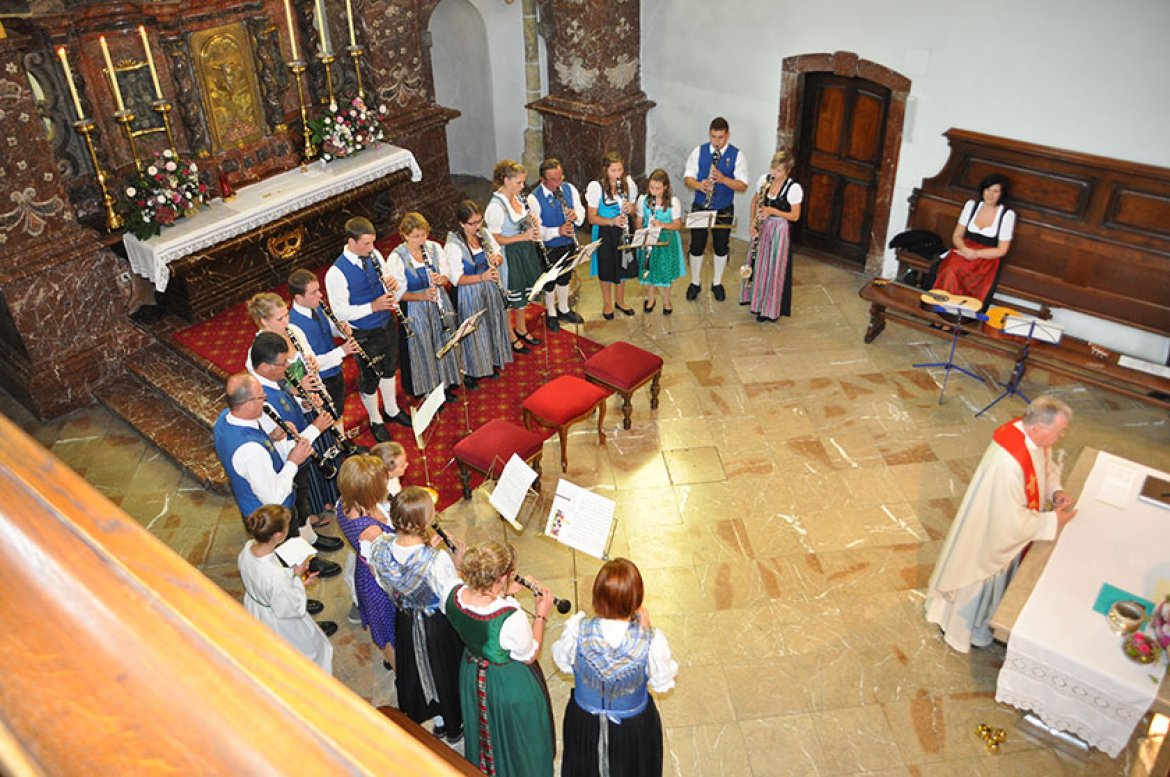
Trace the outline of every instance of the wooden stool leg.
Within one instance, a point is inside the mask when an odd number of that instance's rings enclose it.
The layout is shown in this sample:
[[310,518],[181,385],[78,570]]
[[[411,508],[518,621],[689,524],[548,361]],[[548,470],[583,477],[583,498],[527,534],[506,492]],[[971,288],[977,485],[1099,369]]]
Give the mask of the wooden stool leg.
[[561,454],[562,470],[563,472],[567,471],[567,436],[568,426],[562,426],[558,428],[559,439],[561,448]]
[[525,429],[531,431],[531,413],[526,408],[523,409],[522,418]]
[[460,461],[458,462],[459,476],[462,487],[462,494],[464,500],[471,500],[470,475],[470,471],[466,464]]
[[538,453],[530,463],[531,467],[537,472],[537,477],[532,486],[537,493],[540,493],[542,489],[542,484],[541,482],[543,474],[542,469],[542,453]]
[[654,377],[651,384],[651,409],[657,409],[659,405],[659,398],[660,386],[661,370],[659,370]]
[[604,421],[606,413],[606,407],[607,403],[604,399],[599,405],[598,422],[598,427],[599,445],[604,445],[606,442],[606,437],[603,428]]

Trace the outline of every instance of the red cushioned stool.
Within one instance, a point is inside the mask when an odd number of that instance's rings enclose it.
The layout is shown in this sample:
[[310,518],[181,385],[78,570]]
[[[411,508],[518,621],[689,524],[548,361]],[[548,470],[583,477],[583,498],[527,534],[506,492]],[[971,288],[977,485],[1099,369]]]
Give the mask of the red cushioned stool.
[[[471,469],[486,477],[498,476],[506,462],[515,454],[532,466],[539,474],[541,470],[541,457],[545,437],[506,420],[494,419],[484,424],[458,442],[453,449],[454,457],[458,463],[463,499],[471,499],[470,474]],[[540,490],[539,476],[532,488]]]
[[572,375],[562,375],[533,392],[522,404],[524,426],[530,429],[532,420],[541,426],[557,429],[561,447],[562,470],[567,471],[567,433],[569,427],[591,415],[594,410],[598,409],[598,430],[599,444],[606,443],[603,428],[606,407],[604,402],[613,392]]
[[630,429],[632,425],[631,416],[632,408],[631,397],[633,393],[647,383],[651,381],[651,409],[657,409],[663,358],[621,340],[602,349],[584,363],[585,379],[618,393],[623,399],[623,429]]

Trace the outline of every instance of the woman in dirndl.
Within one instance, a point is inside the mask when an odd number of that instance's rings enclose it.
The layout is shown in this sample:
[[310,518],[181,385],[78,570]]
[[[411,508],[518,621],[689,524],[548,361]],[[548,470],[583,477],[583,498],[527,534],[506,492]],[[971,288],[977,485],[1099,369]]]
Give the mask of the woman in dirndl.
[[411,393],[417,396],[427,395],[442,382],[446,390],[448,402],[454,399],[453,389],[461,384],[460,347],[458,343],[440,358],[435,356],[455,330],[455,314],[452,303],[443,287],[450,283],[446,273],[443,249],[437,242],[428,239],[430,225],[422,214],[410,211],[400,221],[399,232],[404,241],[390,254],[390,261],[402,268],[407,291],[400,297],[414,334],[406,339],[410,369]]
[[1016,219],[1015,212],[1004,205],[1008,181],[1001,175],[992,173],[979,183],[979,199],[966,201],[952,235],[953,249],[943,257],[931,288],[945,291],[955,295],[973,297],[988,307],[1003,258],[1010,248]]
[[446,598],[445,611],[450,624],[460,636],[466,648],[460,673],[460,693],[463,721],[468,730],[465,739],[465,757],[485,774],[512,777],[550,777],[553,773],[554,729],[547,687],[537,661],[554,598],[548,588],[540,586],[541,595],[536,600],[534,621],[530,623],[512,594],[516,593],[514,548],[499,542],[489,542],[467,548],[460,570],[465,584],[457,585]]
[[613,320],[615,309],[627,316],[634,316],[634,310],[625,306],[624,281],[637,276],[637,265],[631,255],[621,249],[628,239],[628,228],[632,226],[638,194],[636,183],[626,174],[623,159],[617,152],[609,152],[602,160],[600,179],[588,183],[585,196],[589,221],[592,225],[592,241],[601,240],[591,262],[591,274],[599,278],[603,304],[602,317],[607,320]]
[[650,174],[647,184],[647,192],[639,197],[636,208],[638,229],[656,227],[661,230],[657,242],[666,242],[664,246],[655,246],[650,249],[639,249],[641,268],[641,283],[645,287],[643,309],[648,313],[654,310],[656,289],[661,289],[663,298],[663,315],[669,315],[673,312],[671,302],[671,284],[685,273],[686,267],[681,246],[680,233],[683,215],[679,199],[672,194],[669,176],[663,169],[656,169]]
[[484,219],[478,206],[472,200],[464,200],[455,207],[460,230],[449,232],[444,247],[448,277],[458,290],[458,312],[460,323],[483,310],[475,330],[461,342],[467,376],[476,379],[497,377],[495,371],[514,361],[507,315],[507,293],[501,285],[499,267],[505,258],[484,227]]
[[638,568],[630,560],[619,558],[608,561],[597,574],[591,591],[595,617],[589,618],[581,611],[567,621],[561,638],[553,646],[553,659],[561,671],[574,674],[575,686],[564,711],[562,777],[582,777],[606,774],[616,777],[658,777],[662,774],[663,750],[661,719],[649,690],[660,694],[673,688],[678,669],[662,631],[652,628],[649,615],[643,605],[643,582]]
[[802,187],[790,178],[794,158],[788,150],[782,148],[773,155],[769,172],[759,178],[751,207],[751,234],[754,248],[749,248],[748,262],[752,273],[742,282],[740,304],[748,304],[759,322],[776,321],[781,316],[791,316],[792,277],[791,264],[790,223],[799,220],[803,198]]
[[497,189],[483,212],[487,230],[498,245],[503,246],[505,258],[504,278],[508,292],[509,307],[513,312],[513,328],[512,349],[519,353],[530,353],[528,346],[538,346],[542,341],[529,333],[526,312],[533,284],[539,276],[541,266],[538,251],[540,236],[538,215],[529,211],[523,192],[527,175],[523,166],[510,158],[498,162],[493,171],[493,181]]

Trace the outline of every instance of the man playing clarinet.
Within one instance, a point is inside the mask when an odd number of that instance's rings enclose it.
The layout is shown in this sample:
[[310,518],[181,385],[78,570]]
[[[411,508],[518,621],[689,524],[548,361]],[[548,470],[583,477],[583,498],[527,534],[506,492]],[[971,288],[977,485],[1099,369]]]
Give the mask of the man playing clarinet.
[[399,365],[398,338],[393,312],[406,285],[390,274],[385,260],[374,246],[376,233],[371,221],[359,216],[348,220],[345,226],[347,241],[342,253],[326,273],[325,284],[332,310],[339,320],[350,324],[354,338],[373,361],[382,356],[375,366],[359,359],[359,391],[362,404],[368,414],[371,432],[377,441],[384,442],[391,440],[385,427],[379,399],[392,421],[410,428],[410,419],[397,405],[395,373]]
[[[324,388],[339,412],[344,412],[345,382],[342,373],[342,363],[345,356],[354,354],[359,346],[350,336],[352,331],[347,323],[342,325],[346,331],[341,331],[331,323],[321,309],[323,295],[317,276],[311,271],[302,268],[294,271],[287,280],[293,303],[289,312],[289,336],[297,339],[296,344],[307,358],[311,357],[315,359]],[[336,338],[345,338],[341,346],[334,345]]]
[[709,232],[713,232],[713,260],[712,293],[717,301],[723,301],[726,295],[721,278],[728,261],[730,230],[734,217],[734,194],[748,190],[747,162],[743,153],[729,142],[729,124],[725,118],[717,117],[709,124],[709,142],[696,147],[688,159],[684,172],[684,183],[696,193],[692,211],[712,210],[717,212],[716,229],[692,229],[689,253],[691,280],[686,292],[686,299],[693,302],[700,292],[702,265]]
[[[575,186],[565,181],[562,164],[554,157],[543,161],[539,169],[541,183],[527,196],[529,209],[539,213],[542,240],[545,246],[548,265],[545,271],[577,247],[576,228],[584,223],[586,213],[584,204]],[[544,294],[548,331],[559,331],[561,319],[578,325],[585,320],[570,308],[568,299],[571,273],[564,273],[554,282],[545,285]]]

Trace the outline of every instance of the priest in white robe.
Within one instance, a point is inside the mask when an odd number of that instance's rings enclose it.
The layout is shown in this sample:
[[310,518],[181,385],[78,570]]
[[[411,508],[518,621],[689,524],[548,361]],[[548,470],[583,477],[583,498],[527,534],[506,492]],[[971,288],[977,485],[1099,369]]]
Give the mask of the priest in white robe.
[[[1060,439],[1072,417],[1072,410],[1062,401],[1043,395],[1030,404],[1023,416],[998,428],[976,471],[944,543],[927,588],[926,619],[942,628],[948,645],[966,654],[971,646],[984,647],[992,643],[992,632],[988,623],[1015,571],[1025,547],[1034,540],[1054,540],[1060,527],[1076,514],[1072,501],[1060,486],[1060,469],[1050,454],[1050,447]],[[1051,510],[1041,510],[1047,500],[1051,501]]]

